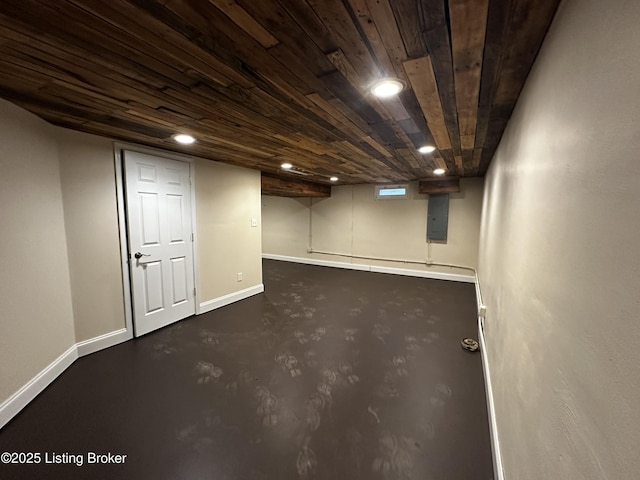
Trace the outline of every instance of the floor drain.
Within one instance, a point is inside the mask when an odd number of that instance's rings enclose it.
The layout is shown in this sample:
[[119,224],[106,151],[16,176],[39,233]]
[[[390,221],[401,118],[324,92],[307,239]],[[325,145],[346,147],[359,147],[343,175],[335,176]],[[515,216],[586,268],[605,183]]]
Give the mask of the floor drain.
[[461,340],[461,345],[463,349],[473,352],[477,351],[479,349],[479,345],[477,341],[473,339],[469,338],[465,338]]

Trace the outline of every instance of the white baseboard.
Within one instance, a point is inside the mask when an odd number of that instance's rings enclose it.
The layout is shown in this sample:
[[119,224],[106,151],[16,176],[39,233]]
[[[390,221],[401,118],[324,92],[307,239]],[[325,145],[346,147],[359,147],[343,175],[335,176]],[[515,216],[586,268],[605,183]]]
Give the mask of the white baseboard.
[[200,303],[198,314],[206,313],[215,309],[220,308],[260,293],[264,292],[264,284],[261,283],[257,285],[210,300]]
[[15,393],[0,405],[0,428],[3,427],[41,392],[73,363],[78,357],[76,345],[74,344],[48,366],[28,382]]
[[73,345],[20,389],[0,405],[0,430],[5,425],[34,399],[39,394],[80,357],[87,355],[123,342],[133,337],[125,328],[80,342]]
[[487,405],[489,421],[489,426],[493,457],[494,480],[504,480],[504,471],[503,473],[500,445],[497,427],[496,416],[489,364],[487,354],[486,343],[480,317],[478,320],[478,328],[480,348],[484,374]]
[[360,264],[356,264],[299,257],[294,257],[271,254],[263,254],[261,258],[313,265],[347,269],[400,275],[424,278],[471,283],[475,283],[475,277],[471,275],[467,275],[409,269]]
[[130,332],[125,328],[77,343],[76,345],[79,357],[85,356],[98,351],[124,342],[133,338]]

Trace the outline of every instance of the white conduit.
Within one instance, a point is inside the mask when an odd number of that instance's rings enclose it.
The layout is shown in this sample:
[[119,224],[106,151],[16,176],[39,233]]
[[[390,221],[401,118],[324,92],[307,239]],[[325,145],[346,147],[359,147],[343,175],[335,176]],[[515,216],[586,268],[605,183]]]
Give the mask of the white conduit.
[[366,256],[350,254],[322,251],[309,248],[306,253],[330,255],[352,258],[371,260],[383,261],[400,263],[424,265],[427,266],[440,266],[461,269],[473,271],[475,275],[475,268],[461,265],[435,262],[400,259]]

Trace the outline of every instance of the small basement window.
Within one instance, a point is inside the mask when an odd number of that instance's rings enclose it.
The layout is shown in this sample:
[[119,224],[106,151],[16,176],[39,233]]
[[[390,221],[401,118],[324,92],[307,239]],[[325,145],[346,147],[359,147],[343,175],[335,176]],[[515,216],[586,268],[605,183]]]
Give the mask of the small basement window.
[[379,185],[375,187],[375,199],[392,199],[407,198],[409,190],[408,184],[400,184],[398,185]]

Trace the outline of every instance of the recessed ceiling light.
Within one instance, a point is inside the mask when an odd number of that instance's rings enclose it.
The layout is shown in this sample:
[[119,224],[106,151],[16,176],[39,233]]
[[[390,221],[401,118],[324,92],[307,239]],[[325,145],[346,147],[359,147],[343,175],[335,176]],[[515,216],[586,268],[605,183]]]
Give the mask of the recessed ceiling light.
[[423,146],[418,149],[419,153],[426,154],[428,154],[434,152],[436,149],[436,147],[430,145],[427,145]]
[[396,95],[402,91],[404,87],[403,82],[397,79],[391,78],[382,79],[375,82],[371,88],[371,92],[376,96],[382,98],[387,98]]
[[283,163],[281,166],[282,169],[288,170],[292,168],[294,166],[290,163]]
[[445,169],[441,168],[438,168],[432,171],[436,175],[443,175],[445,173]]
[[175,134],[177,135],[173,135],[173,139],[178,143],[186,145],[191,144],[195,142],[195,138],[193,136],[185,134]]
[[334,182],[338,181],[338,177],[333,176],[333,177],[330,178],[330,181]]

